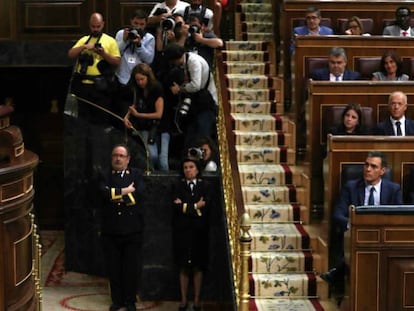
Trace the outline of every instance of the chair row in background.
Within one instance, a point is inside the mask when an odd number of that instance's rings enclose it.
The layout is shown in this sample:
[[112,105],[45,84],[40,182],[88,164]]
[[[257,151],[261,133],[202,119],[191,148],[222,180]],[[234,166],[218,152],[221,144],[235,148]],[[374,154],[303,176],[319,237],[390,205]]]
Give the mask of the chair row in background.
[[[334,21],[330,18],[321,17],[320,25],[322,25],[333,29],[334,33],[338,35],[344,35],[347,28],[348,18],[339,18]],[[373,35],[382,35],[382,32],[377,34],[374,30],[379,28],[375,26],[373,18],[360,18],[361,23],[363,27],[363,33],[367,33]],[[292,18],[292,29],[296,27],[305,25],[306,23],[305,18]],[[391,25],[395,23],[395,19],[382,19],[382,25],[381,30],[387,26]],[[410,23],[411,27],[414,27],[414,18],[411,18]]]

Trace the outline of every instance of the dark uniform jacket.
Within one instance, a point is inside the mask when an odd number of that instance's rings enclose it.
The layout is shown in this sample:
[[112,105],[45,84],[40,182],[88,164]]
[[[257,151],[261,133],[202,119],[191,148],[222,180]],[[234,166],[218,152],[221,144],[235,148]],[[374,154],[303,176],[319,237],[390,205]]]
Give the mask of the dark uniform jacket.
[[[116,171],[112,171],[105,177],[101,179],[100,189],[104,199],[102,214],[102,233],[109,235],[122,235],[140,232],[143,232],[143,225],[142,212],[143,205],[141,201],[141,195],[143,192],[143,186],[142,175],[140,171],[134,168],[128,168],[122,173],[117,173]],[[133,181],[135,189],[135,191],[126,195],[121,195],[121,189],[129,186]]]

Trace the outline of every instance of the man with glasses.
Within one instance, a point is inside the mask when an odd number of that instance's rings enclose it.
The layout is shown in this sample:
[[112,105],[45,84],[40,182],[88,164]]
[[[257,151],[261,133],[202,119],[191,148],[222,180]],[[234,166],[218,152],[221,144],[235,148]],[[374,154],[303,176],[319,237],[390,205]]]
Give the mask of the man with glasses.
[[111,311],[123,310],[130,311],[135,311],[136,294],[138,286],[139,272],[138,266],[142,244],[143,222],[143,209],[142,202],[143,184],[142,175],[139,170],[129,167],[130,155],[128,147],[123,144],[118,144],[112,149],[111,160],[112,169],[105,175],[101,176],[99,183],[99,189],[103,197],[102,220],[102,238],[108,277],[110,282],[110,287],[112,304],[109,309]]
[[294,37],[298,35],[332,35],[334,34],[332,29],[326,26],[320,25],[321,19],[321,14],[319,9],[311,7],[306,10],[305,20],[306,24],[302,26],[295,27],[293,30],[293,37],[290,50],[293,54],[294,48]]
[[407,95],[399,91],[397,91],[390,94],[388,101],[389,116],[382,122],[378,124],[374,130],[374,134],[379,135],[402,136],[409,136],[414,135],[414,120],[408,119],[405,115],[407,108]]
[[411,9],[405,6],[400,6],[402,7],[398,7],[395,14],[396,16],[395,24],[385,27],[383,31],[383,35],[394,36],[414,37],[414,28],[410,26],[411,18]]
[[347,61],[347,56],[344,49],[338,47],[334,47],[330,49],[328,60],[328,67],[321,68],[314,71],[310,73],[310,78],[314,80],[325,81],[334,81],[353,80],[357,80],[361,79],[360,73],[350,70],[346,69]]

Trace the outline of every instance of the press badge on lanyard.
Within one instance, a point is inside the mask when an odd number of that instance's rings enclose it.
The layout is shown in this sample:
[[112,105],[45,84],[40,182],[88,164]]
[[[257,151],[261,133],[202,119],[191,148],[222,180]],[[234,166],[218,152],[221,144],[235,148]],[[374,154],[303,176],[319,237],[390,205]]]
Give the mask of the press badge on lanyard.
[[136,58],[134,57],[128,57],[128,63],[135,64]]

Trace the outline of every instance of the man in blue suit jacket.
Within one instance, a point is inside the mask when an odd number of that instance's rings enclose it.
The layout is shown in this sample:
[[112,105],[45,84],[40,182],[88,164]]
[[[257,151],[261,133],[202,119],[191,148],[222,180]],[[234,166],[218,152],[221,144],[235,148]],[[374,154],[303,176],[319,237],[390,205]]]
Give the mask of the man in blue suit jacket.
[[313,7],[309,7],[306,12],[306,16],[305,17],[306,21],[306,25],[295,27],[293,30],[293,36],[290,48],[290,52],[293,53],[295,45],[294,42],[294,37],[297,35],[332,35],[334,34],[332,29],[326,26],[320,25],[321,18],[321,14],[319,9]]
[[[414,120],[411,120],[405,117],[405,112],[407,109],[407,96],[403,92],[397,91],[390,94],[388,101],[388,105],[390,116],[382,122],[378,124],[374,130],[374,134],[379,135],[402,136],[409,136],[414,135]],[[398,126],[400,129],[399,131]]]
[[368,153],[367,157],[364,164],[363,178],[348,181],[343,187],[337,204],[334,211],[333,217],[333,221],[335,228],[335,236],[333,237],[331,245],[337,247],[335,256],[337,264],[334,268],[320,275],[325,281],[337,283],[343,281],[346,270],[344,259],[343,245],[344,233],[348,228],[349,212],[349,205],[359,206],[364,205],[398,205],[403,204],[402,197],[401,188],[399,184],[390,181],[382,178],[386,171],[387,167],[387,162],[385,157],[380,151],[373,151]]
[[344,49],[339,47],[332,47],[329,53],[328,62],[328,67],[324,68],[318,69],[310,73],[310,78],[314,80],[327,81],[357,80],[361,79],[360,73],[356,72],[346,69],[347,62],[347,58],[346,53]]

